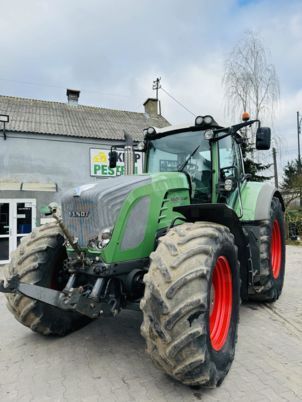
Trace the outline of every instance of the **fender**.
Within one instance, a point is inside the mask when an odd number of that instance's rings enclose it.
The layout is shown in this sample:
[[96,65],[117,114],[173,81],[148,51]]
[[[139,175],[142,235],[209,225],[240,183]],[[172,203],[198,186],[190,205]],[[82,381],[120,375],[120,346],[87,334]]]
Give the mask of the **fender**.
[[241,223],[237,215],[230,207],[225,204],[221,203],[214,204],[208,203],[202,204],[193,204],[182,206],[175,207],[172,209],[176,212],[181,213],[185,217],[188,222],[205,221],[221,224],[228,227],[234,235],[237,244],[241,246],[245,246],[248,242],[244,233],[242,227]]
[[[270,208],[273,197],[277,197],[280,201],[283,211],[285,210],[284,202],[280,192],[272,185],[270,183],[252,182],[245,182],[241,188],[241,195],[243,212],[240,220],[244,222],[249,221],[255,222],[254,221],[268,220],[270,216]],[[234,209],[239,217],[241,214],[241,210],[239,201],[238,199]]]

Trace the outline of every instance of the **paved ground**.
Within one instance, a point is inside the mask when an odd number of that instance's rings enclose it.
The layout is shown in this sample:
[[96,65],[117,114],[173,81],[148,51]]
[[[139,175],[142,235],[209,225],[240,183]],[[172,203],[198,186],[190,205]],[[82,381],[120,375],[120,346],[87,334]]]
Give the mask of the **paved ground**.
[[240,327],[236,355],[231,371],[220,388],[213,390],[194,390],[176,383],[155,368],[144,352],[144,343],[139,334],[141,319],[140,313],[124,312],[114,319],[99,320],[87,327],[63,339],[45,338],[35,334],[15,321],[4,306],[4,297],[0,295],[0,400],[4,402],[9,401],[27,402],[32,401],[123,401],[230,401],[302,401],[302,299],[301,292],[302,270],[302,247],[288,246],[287,274],[283,295],[272,307],[250,304],[242,306]]

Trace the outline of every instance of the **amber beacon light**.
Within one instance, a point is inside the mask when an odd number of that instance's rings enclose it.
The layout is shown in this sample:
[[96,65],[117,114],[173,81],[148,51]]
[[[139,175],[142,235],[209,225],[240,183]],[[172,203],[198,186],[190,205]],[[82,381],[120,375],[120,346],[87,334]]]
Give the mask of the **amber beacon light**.
[[250,114],[247,112],[243,112],[242,115],[242,121],[248,121],[250,118]]

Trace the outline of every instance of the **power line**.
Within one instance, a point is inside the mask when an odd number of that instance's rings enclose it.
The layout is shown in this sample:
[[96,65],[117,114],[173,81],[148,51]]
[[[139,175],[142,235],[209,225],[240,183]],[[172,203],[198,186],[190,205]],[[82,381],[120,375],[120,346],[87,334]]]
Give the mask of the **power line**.
[[[64,90],[67,88],[65,88],[60,86],[47,84],[32,82],[15,80],[3,78],[0,78],[0,81],[16,83],[18,84],[35,86],[53,88]],[[126,95],[120,94],[105,93],[103,92],[92,90],[85,88],[81,88],[81,91],[84,91],[88,93],[94,93],[98,94],[112,97],[127,98],[131,98],[131,97]]]
[[190,110],[182,103],[173,96],[166,90],[161,86],[160,89],[165,92],[168,96],[184,109],[195,117],[196,117],[196,114],[194,113]]

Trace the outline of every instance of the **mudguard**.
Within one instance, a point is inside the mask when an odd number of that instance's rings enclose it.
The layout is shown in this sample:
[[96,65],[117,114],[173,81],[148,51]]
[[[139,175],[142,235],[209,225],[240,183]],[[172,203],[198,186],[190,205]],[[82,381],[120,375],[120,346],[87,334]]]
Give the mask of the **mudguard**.
[[244,222],[249,221],[258,221],[265,220],[269,219],[270,215],[270,210],[271,202],[274,196],[280,200],[283,210],[285,210],[284,203],[283,199],[280,192],[272,185],[270,183],[250,182],[245,182],[241,188],[242,212],[239,199],[238,198],[234,208],[238,216],[240,216],[240,220]]

